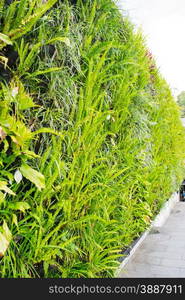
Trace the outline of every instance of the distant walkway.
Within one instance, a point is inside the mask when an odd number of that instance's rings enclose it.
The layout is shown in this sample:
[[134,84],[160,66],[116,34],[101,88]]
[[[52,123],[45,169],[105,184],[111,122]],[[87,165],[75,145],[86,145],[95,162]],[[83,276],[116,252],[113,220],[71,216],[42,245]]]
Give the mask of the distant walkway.
[[143,277],[145,278],[154,277],[158,278],[163,277],[175,277],[173,278],[184,277],[185,279],[185,202],[178,202],[173,209],[169,217],[163,226],[157,230],[152,230],[148,235],[141,246],[137,249],[135,255],[121,271],[118,277],[125,278],[139,278]]

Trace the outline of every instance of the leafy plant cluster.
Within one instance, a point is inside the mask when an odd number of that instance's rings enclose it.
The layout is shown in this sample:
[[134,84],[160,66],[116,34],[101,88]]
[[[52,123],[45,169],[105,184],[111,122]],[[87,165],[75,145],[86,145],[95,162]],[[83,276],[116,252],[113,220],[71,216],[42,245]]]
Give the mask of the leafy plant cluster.
[[[2,20],[10,16],[6,31],[2,21],[0,38],[2,45],[1,63],[4,73],[8,64],[5,53],[7,45],[12,46],[18,57],[15,64],[1,85],[0,107],[4,108],[0,112],[0,129],[2,166],[1,171],[2,183],[6,175],[11,182],[10,191],[6,183],[4,190],[7,199],[0,204],[0,219],[2,223],[0,235],[0,277],[112,277],[119,263],[119,259],[124,249],[147,228],[165,200],[177,189],[184,175],[185,148],[184,143],[185,134],[180,119],[180,113],[167,84],[158,71],[153,58],[149,54],[141,33],[136,31],[127,19],[122,17],[113,1],[109,0],[45,1],[21,1],[13,1],[9,6],[5,5],[1,8]],[[7,119],[12,127],[6,127]],[[20,18],[21,26],[16,20]]]
[[[0,89],[0,109],[0,130],[1,152],[0,160],[1,172],[1,176],[0,189],[12,195],[14,194],[7,186],[7,179],[12,182],[14,173],[14,179],[18,182],[22,180],[22,175],[34,182],[39,189],[44,188],[44,177],[25,163],[29,159],[38,157],[34,152],[29,150],[31,140],[33,140],[36,134],[42,132],[32,132],[31,127],[26,121],[24,116],[25,110],[32,109],[38,107],[34,102],[28,91],[26,91],[22,80],[31,76],[35,77],[46,71],[38,71],[30,75],[29,72],[39,49],[42,45],[41,41],[31,44],[25,42],[24,35],[31,30],[36,23],[47,10],[52,7],[56,0],[51,0],[44,4],[40,1],[11,1],[11,4],[7,6],[8,1],[2,1],[0,9],[1,15],[0,52],[1,50],[0,63],[1,76]],[[67,43],[67,39],[60,37],[49,40],[43,41],[43,43],[48,44],[55,42],[57,40]],[[55,68],[53,69],[47,69],[46,72],[55,71],[59,69]],[[5,198],[5,194],[1,193],[1,202]]]

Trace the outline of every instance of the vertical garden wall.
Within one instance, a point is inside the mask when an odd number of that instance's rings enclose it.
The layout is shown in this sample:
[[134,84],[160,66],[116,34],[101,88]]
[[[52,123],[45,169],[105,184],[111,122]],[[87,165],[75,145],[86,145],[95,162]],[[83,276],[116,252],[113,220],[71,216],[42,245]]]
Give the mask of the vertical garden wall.
[[160,74],[154,61],[149,54],[141,33],[135,33],[132,24],[122,16],[112,0],[62,1],[19,0],[21,1],[1,1],[0,10],[0,166],[0,277],[112,277],[118,265],[118,259],[125,248],[147,228],[161,206],[173,192],[177,190],[184,175],[185,145],[185,134],[180,120],[179,109],[174,100],[167,84]]

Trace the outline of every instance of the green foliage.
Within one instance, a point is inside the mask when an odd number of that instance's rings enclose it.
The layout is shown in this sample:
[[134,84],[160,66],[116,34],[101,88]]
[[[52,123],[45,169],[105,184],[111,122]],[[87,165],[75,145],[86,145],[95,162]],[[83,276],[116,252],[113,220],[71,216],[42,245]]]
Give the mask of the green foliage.
[[[21,164],[16,161],[11,167],[14,173],[11,191],[7,186],[7,181],[3,179],[0,185],[0,220],[5,221],[11,234],[11,240],[5,241],[4,255],[0,262],[0,277],[58,277],[112,277],[119,263],[118,259],[124,249],[147,228],[165,200],[177,189],[184,175],[185,146],[184,142],[185,134],[180,119],[179,109],[172,96],[169,88],[148,56],[146,47],[141,32],[135,33],[129,21],[122,17],[112,0],[79,1],[73,6],[70,1],[60,0],[48,13],[38,17],[36,25],[28,23],[28,30],[24,28],[22,37],[12,26],[1,32],[11,38],[8,31],[18,34],[16,41],[12,40],[20,57],[12,80],[8,85],[2,84],[1,97],[2,115],[10,120],[11,128],[4,123],[0,123],[0,139],[6,148],[5,140],[8,135],[11,140],[11,152],[7,157],[14,155],[21,156]],[[30,12],[27,5],[33,5],[31,10],[41,4],[41,1],[28,1],[24,11],[19,8],[23,1],[13,3],[11,10],[16,9],[25,16]],[[11,16],[10,7],[3,10],[3,15]],[[4,201],[3,192],[8,193],[8,200]],[[27,163],[28,156],[34,158]],[[1,41],[7,38],[1,35]],[[3,231],[0,238],[4,240]],[[18,95],[16,88],[19,84]]]
[[56,0],[48,0],[44,5],[44,1],[32,0],[33,1],[25,0],[19,1],[13,1],[7,8],[5,3],[2,2],[1,7],[2,17],[4,21],[2,25],[1,33],[0,38],[1,43],[0,48],[1,49],[8,44],[12,44],[13,41],[21,37],[31,30],[32,28],[37,22],[44,14],[49,9],[58,1]]
[[[51,7],[55,4],[56,0],[50,0],[44,4],[40,1],[14,1],[8,7],[3,1],[1,4],[1,20],[0,29],[3,33],[0,33],[0,49],[2,53],[0,57],[1,62],[0,67],[4,74],[8,74],[11,78],[0,84],[0,140],[1,144],[0,165],[0,177],[1,189],[10,194],[15,195],[7,186],[8,185],[7,178],[11,183],[13,179],[13,172],[21,171],[23,176],[36,185],[38,189],[44,188],[44,178],[42,174],[28,166],[25,162],[29,159],[38,157],[34,152],[29,150],[31,140],[33,140],[36,134],[42,132],[52,132],[57,133],[53,130],[48,128],[32,133],[27,123],[23,114],[26,110],[40,106],[35,104],[32,98],[26,90],[21,80],[21,77],[32,77],[35,81],[36,76],[51,72],[56,72],[61,68],[49,68],[45,70],[41,70],[37,69],[35,72],[29,73],[38,53],[39,49],[42,45],[41,41],[35,40],[35,44],[32,43],[32,49],[30,43],[26,43],[23,37]],[[11,70],[9,61],[11,62],[14,58],[10,55],[15,52],[14,50],[8,50],[7,45],[10,45],[18,51],[19,60],[16,66],[16,70]],[[69,38],[57,36],[43,42],[46,45],[59,41],[70,46]],[[1,199],[6,197],[1,191]],[[10,57],[5,56],[9,52]]]
[[26,94],[22,85],[21,82],[16,81],[16,86],[7,86],[1,83],[0,98],[0,142],[1,149],[0,158],[0,181],[1,185],[0,189],[10,194],[15,195],[7,186],[8,183],[7,180],[12,181],[13,179],[13,172],[22,164],[20,163],[27,160],[31,157],[36,157],[35,153],[28,150],[29,148],[30,142],[33,137],[31,132],[24,123],[24,118],[21,111],[29,108],[34,106],[32,99]]

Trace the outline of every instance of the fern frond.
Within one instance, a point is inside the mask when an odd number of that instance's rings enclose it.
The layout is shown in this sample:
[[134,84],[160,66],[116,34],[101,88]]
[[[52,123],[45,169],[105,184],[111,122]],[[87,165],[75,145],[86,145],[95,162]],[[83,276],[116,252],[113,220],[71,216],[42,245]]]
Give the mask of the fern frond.
[[[16,21],[17,28],[14,28],[9,31],[9,34],[7,31],[7,26],[11,29],[11,23],[8,25],[3,29],[3,33],[5,29],[6,31],[7,33],[12,40],[16,40],[18,38],[22,36],[32,29],[32,28],[39,19],[58,1],[56,0],[49,0],[45,3],[38,7],[36,1],[30,2],[29,0],[29,6],[28,13],[23,16],[22,6],[23,4],[23,0],[19,3]],[[14,14],[13,10],[13,6],[15,8],[16,7],[12,5],[8,10],[9,14],[10,14],[9,19],[10,22],[11,20],[10,16]],[[13,4],[15,5],[18,3],[16,2]],[[26,12],[25,8],[23,12]],[[18,21],[20,22],[18,25]],[[21,19],[19,18],[22,17]]]

